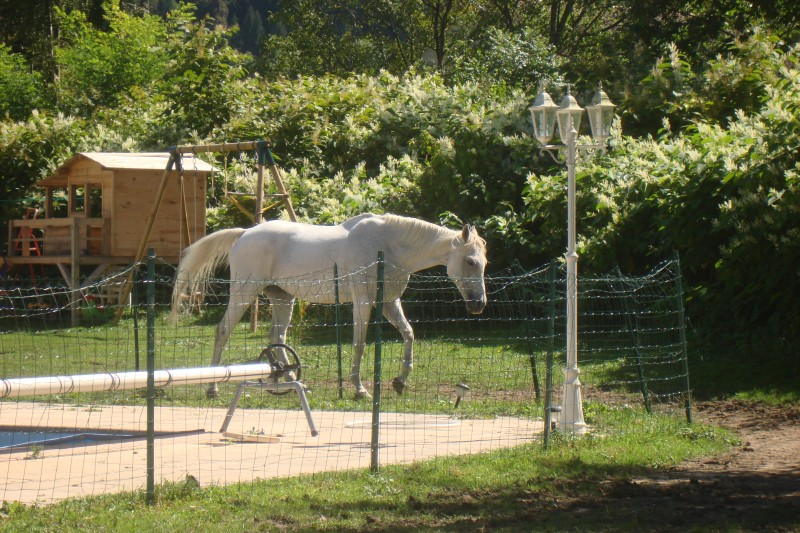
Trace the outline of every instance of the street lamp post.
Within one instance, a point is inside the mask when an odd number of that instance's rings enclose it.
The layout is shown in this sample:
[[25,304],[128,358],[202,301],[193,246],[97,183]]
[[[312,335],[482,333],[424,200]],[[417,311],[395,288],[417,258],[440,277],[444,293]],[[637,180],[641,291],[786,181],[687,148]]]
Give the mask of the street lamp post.
[[[544,149],[555,159],[555,152],[563,151],[568,173],[567,208],[567,251],[565,257],[567,268],[566,307],[566,362],[563,401],[558,421],[562,428],[582,435],[587,429],[583,414],[577,347],[577,271],[578,255],[576,251],[575,167],[578,149],[605,149],[605,143],[610,135],[614,106],[600,86],[594,96],[591,105],[587,106],[592,134],[596,144],[577,144],[577,138],[583,111],[568,89],[560,105],[554,104],[550,95],[541,88],[533,104],[529,108],[534,128],[534,136]],[[556,122],[563,145],[553,145],[548,143],[555,133]]]

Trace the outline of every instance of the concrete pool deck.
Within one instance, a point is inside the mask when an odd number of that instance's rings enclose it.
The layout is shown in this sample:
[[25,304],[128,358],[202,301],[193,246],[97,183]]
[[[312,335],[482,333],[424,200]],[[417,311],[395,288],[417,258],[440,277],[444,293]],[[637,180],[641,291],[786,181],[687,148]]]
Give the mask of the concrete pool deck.
[[[370,467],[371,412],[311,411],[320,435],[312,437],[302,410],[237,409],[227,430],[234,438],[219,433],[227,411],[223,408],[182,408],[158,407],[155,413],[155,462],[156,482],[184,480],[190,474],[203,486],[220,485],[301,474],[364,468]],[[68,498],[142,489],[146,486],[147,448],[143,438],[45,445],[0,451],[0,479],[3,483],[0,500],[47,504]],[[406,463],[447,455],[472,454],[516,445],[537,439],[543,432],[543,421],[506,417],[487,419],[464,419],[443,415],[407,413],[381,413],[379,465]],[[0,402],[0,426],[146,432],[146,408],[142,406],[84,406],[22,402]],[[253,442],[240,442],[236,435]]]

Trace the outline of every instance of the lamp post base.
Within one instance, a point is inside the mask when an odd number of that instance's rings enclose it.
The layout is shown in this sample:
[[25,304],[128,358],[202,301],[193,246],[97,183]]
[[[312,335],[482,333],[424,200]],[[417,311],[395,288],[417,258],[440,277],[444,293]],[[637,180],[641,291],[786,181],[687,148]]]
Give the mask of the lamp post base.
[[588,431],[588,427],[584,420],[582,403],[581,384],[579,380],[579,369],[576,368],[572,369],[565,369],[565,378],[562,408],[559,418],[559,424],[561,429],[575,434],[584,434]]

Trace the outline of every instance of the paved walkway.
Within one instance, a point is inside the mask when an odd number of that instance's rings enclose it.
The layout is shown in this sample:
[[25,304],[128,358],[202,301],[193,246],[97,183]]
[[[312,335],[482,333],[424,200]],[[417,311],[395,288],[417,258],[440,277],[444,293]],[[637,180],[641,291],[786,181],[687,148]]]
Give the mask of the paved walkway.
[[[228,430],[234,437],[219,434],[227,410],[216,408],[160,408],[156,409],[155,428],[159,435],[155,442],[156,482],[184,480],[190,474],[204,486],[327,471],[368,468],[370,464],[371,414],[364,412],[312,411],[319,435],[312,438],[303,411],[237,409]],[[146,439],[142,438],[50,445],[0,452],[0,500],[45,504],[68,498],[131,490],[142,490],[146,484]],[[379,464],[407,463],[444,455],[470,454],[529,442],[542,434],[542,421],[503,417],[494,419],[458,419],[443,415],[424,415],[407,413],[381,413]],[[101,429],[134,432],[146,432],[146,411],[145,407],[52,405],[36,403],[0,402],[0,425],[4,427],[71,428],[89,432]]]

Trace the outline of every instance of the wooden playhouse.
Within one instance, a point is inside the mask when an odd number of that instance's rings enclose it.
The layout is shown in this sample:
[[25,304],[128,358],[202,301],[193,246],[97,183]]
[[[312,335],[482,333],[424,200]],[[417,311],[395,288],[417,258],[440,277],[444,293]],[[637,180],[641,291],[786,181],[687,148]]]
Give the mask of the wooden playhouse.
[[170,263],[177,263],[183,249],[204,235],[206,224],[206,187],[208,175],[216,169],[189,153],[182,156],[182,171],[166,171],[170,153],[79,153],[68,160],[51,175],[35,184],[45,190],[44,209],[29,208],[25,219],[9,221],[8,260],[13,267],[43,265],[54,265],[58,268],[69,286],[79,283],[81,266],[92,267],[86,281],[92,281],[114,266],[130,265],[135,259],[162,182],[167,185],[146,246],[154,248],[158,257]]

